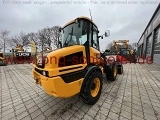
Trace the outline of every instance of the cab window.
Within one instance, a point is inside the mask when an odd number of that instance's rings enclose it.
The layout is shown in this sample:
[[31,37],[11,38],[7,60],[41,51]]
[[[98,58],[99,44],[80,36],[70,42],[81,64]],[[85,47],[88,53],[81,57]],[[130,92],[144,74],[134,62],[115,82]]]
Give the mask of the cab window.
[[99,45],[98,36],[98,32],[97,28],[93,25],[93,47],[97,49],[99,49]]

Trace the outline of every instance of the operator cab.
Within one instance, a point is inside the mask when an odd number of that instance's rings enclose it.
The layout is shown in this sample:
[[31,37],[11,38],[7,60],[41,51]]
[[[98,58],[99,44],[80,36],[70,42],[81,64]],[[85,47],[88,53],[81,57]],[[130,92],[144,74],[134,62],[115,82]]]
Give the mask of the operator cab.
[[[73,21],[72,21],[64,26],[65,27],[61,28],[62,36],[61,46],[64,47],[66,47],[76,45],[80,45],[89,46],[94,48],[98,50],[100,49],[99,46],[99,42],[98,38],[99,38],[98,34],[99,32],[97,26],[89,19],[85,17],[80,17],[78,18]],[[106,33],[105,35],[107,35]]]

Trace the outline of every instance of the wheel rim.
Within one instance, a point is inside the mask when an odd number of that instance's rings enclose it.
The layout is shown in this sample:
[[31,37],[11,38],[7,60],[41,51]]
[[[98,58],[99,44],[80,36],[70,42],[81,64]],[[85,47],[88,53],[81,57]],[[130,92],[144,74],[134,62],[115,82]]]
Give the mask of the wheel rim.
[[91,93],[92,97],[96,97],[100,89],[100,79],[99,78],[95,78],[93,81],[92,85],[91,86]]
[[117,69],[115,65],[114,70],[114,78],[117,74]]

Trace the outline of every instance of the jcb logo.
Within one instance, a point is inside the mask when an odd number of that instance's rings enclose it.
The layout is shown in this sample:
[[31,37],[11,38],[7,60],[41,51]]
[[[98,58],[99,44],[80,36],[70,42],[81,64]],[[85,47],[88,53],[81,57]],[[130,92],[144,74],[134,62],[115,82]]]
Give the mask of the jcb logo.
[[30,56],[30,54],[28,53],[19,53],[18,56]]

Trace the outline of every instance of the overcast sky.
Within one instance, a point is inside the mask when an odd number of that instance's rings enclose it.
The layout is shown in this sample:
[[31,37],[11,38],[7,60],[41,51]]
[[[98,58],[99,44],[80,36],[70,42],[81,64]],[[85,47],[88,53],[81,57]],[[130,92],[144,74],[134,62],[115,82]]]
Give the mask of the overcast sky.
[[[52,27],[58,25],[62,26],[69,21],[79,16],[85,16],[90,17],[89,8],[91,11],[93,20],[97,25],[101,34],[103,34],[105,30],[110,30],[111,34],[110,37],[100,40],[100,46],[101,50],[104,50],[108,43],[112,42],[113,40],[126,39],[130,40],[130,43],[134,43],[138,41],[158,5],[159,0],[93,0],[97,3],[93,4],[90,0],[59,0],[64,4],[55,4],[56,0],[34,0],[30,1],[27,5],[25,2],[30,0],[10,0],[10,2],[3,2],[8,0],[2,0],[0,4],[0,29],[4,29],[9,30],[11,35],[19,34],[21,30],[26,33],[32,32],[36,32],[40,29],[47,27]],[[76,1],[82,1],[86,4],[74,3]],[[34,4],[35,1],[39,2],[41,1],[42,5]],[[16,4],[11,3],[14,1],[20,2]],[[105,1],[104,5],[101,1]]]

